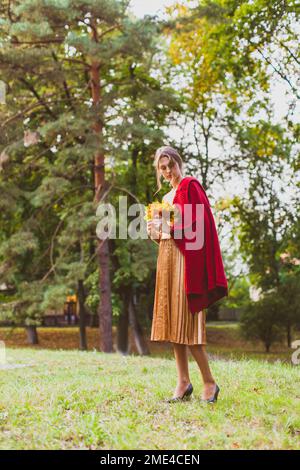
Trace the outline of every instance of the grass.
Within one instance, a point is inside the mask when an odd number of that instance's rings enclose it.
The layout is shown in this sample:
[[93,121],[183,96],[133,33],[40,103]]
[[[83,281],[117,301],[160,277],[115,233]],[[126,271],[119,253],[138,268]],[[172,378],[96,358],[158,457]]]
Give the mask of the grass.
[[201,382],[196,362],[190,360],[190,374],[194,389],[193,399],[188,402],[168,404],[163,400],[172,395],[176,382],[176,369],[174,359],[148,356],[109,354],[96,351],[50,350],[23,348],[18,349],[6,348],[8,363],[29,364],[29,367],[4,370],[0,370],[1,395],[0,400],[0,449],[143,449],[300,449],[300,405],[299,366],[248,359],[237,360],[220,358],[211,361],[211,367],[221,389],[218,402],[212,405],[200,404]]

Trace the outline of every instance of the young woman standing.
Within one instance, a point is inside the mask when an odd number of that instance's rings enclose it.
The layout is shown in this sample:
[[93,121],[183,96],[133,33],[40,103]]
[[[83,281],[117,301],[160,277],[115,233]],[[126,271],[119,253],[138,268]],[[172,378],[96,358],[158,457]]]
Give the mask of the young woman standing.
[[[184,176],[182,159],[176,149],[169,146],[164,146],[156,150],[154,162],[157,178],[158,192],[161,188],[161,176],[173,187],[163,198],[164,201],[177,206],[184,218],[185,204],[190,204],[193,208],[192,223],[191,228],[195,227],[195,223],[200,223],[198,213],[194,209],[198,203],[204,206],[204,243],[202,247],[191,250],[187,249],[188,241],[183,234],[183,225],[166,230],[160,220],[156,219],[147,222],[147,230],[150,237],[159,244],[157,263],[155,295],[151,334],[151,341],[165,341],[173,343],[178,378],[173,397],[166,401],[171,402],[189,399],[193,391],[193,387],[190,381],[188,362],[188,347],[199,367],[203,382],[203,391],[201,400],[209,403],[216,402],[220,390],[211,372],[206,351],[206,337],[205,308],[227,294],[227,283],[214,221],[206,194],[200,183],[196,178]],[[180,231],[181,238],[176,238],[175,233]]]

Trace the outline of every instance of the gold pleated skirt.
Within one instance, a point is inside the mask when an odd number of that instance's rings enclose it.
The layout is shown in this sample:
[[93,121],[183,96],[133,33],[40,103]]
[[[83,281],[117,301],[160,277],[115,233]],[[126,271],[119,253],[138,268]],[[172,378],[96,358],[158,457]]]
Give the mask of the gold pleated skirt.
[[184,281],[184,256],[177,247],[173,239],[162,239],[159,244],[157,263],[156,279],[152,325],[150,341],[164,341],[189,345],[198,344],[206,344],[206,335],[205,310],[193,314],[189,309],[187,297],[185,292]]

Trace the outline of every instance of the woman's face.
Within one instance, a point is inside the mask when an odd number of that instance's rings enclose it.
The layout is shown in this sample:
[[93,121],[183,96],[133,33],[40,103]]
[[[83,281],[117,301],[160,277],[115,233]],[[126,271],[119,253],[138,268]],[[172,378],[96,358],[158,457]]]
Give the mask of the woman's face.
[[180,177],[182,176],[180,168],[177,162],[173,162],[172,160],[167,157],[161,157],[159,161],[159,170],[160,172],[163,176],[165,180],[170,182],[175,181]]

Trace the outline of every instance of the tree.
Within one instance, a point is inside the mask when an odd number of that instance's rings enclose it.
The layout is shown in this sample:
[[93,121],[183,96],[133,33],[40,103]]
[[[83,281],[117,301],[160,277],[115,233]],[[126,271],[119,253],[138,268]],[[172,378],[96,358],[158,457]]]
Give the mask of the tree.
[[242,313],[240,319],[240,329],[243,337],[248,340],[259,340],[264,343],[266,352],[269,352],[272,344],[282,339],[282,329],[280,325],[283,304],[282,299],[278,298],[274,293],[270,293],[257,302],[251,303]]

